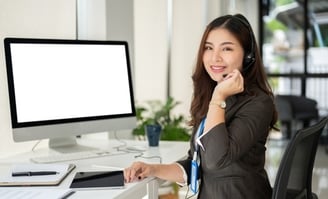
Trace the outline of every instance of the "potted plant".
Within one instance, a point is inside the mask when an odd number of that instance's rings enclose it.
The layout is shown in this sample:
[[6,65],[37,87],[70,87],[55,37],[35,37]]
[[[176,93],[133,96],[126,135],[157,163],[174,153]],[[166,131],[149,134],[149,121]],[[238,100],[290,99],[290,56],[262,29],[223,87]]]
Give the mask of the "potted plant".
[[159,126],[161,129],[160,140],[168,140],[189,141],[190,137],[189,129],[185,126],[186,120],[183,115],[173,115],[172,111],[180,102],[175,101],[172,97],[169,97],[164,104],[162,101],[156,100],[149,101],[143,106],[136,106],[137,127],[132,131],[133,135],[138,136],[145,136],[145,129],[149,126]]

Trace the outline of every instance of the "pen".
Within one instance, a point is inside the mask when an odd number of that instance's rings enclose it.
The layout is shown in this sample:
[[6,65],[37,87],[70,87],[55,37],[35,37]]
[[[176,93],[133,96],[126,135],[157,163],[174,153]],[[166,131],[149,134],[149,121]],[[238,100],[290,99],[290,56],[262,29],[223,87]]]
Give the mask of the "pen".
[[13,177],[24,176],[33,176],[48,175],[55,175],[59,173],[55,171],[39,171],[31,172],[33,171],[28,171],[26,172],[13,172],[12,175]]

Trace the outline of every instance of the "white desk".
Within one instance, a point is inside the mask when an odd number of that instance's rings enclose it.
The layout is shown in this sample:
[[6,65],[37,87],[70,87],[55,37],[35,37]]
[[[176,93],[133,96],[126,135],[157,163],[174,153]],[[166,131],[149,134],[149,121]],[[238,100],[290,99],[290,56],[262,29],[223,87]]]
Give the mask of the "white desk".
[[[189,148],[189,142],[180,142],[160,141],[160,147],[149,147],[148,150],[144,152],[142,157],[134,157],[141,154],[139,153],[127,153],[122,155],[106,156],[105,157],[88,159],[69,162],[76,164],[76,168],[59,186],[43,187],[36,187],[39,188],[52,188],[57,189],[64,188],[68,188],[76,172],[81,171],[106,170],[129,167],[133,161],[141,161],[153,163],[159,163],[159,158],[145,159],[143,157],[158,156],[162,157],[162,163],[170,163],[185,157]],[[77,198],[81,199],[86,198],[95,198],[99,199],[104,198],[126,199],[131,198],[137,199],[138,198],[142,198],[146,195],[151,199],[158,199],[158,187],[163,181],[156,178],[147,178],[141,181],[126,184],[124,189],[116,189],[88,190],[78,191],[68,198]],[[0,176],[4,166],[7,167],[13,163],[30,162],[29,158],[41,155],[55,153],[55,152],[46,148],[42,148],[35,151],[17,155],[3,159],[0,159]],[[122,145],[122,143],[116,140],[92,139],[80,139],[78,143],[89,146],[115,151],[115,147]],[[141,141],[124,140],[128,146],[132,146],[139,145],[147,147],[149,143]],[[29,187],[30,189],[34,187]]]

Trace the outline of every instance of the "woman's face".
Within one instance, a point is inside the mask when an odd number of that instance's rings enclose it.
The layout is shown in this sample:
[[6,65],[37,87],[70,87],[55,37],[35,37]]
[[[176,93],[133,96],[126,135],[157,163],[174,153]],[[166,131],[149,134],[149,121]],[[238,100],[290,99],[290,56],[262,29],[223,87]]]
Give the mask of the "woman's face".
[[219,82],[223,80],[223,75],[232,72],[233,69],[239,69],[241,72],[244,54],[244,51],[241,45],[237,39],[227,30],[223,28],[219,28],[211,30],[205,42],[203,58],[203,63],[207,72],[213,80]]

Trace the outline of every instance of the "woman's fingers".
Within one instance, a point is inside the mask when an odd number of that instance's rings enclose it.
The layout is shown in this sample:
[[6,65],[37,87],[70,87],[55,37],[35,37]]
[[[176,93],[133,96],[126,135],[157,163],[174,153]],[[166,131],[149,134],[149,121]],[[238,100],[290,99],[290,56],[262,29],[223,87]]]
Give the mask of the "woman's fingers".
[[129,183],[130,182],[134,181],[136,179],[137,175],[138,168],[137,167],[132,165],[133,166],[124,169],[124,175],[125,181]]
[[218,84],[214,92],[214,97],[219,99],[222,98],[226,99],[225,98],[232,95],[243,92],[244,88],[244,79],[242,75],[239,70],[236,69],[226,75],[223,81],[219,83]]
[[146,176],[147,178],[147,173],[146,173],[149,169],[146,168],[150,166],[146,164],[141,162],[135,162],[129,167],[124,169],[124,176],[126,183],[131,182],[137,179],[140,180],[145,178]]
[[124,176],[125,182],[129,183],[130,182],[133,180],[133,176],[131,172],[132,170],[130,167],[129,168],[125,168],[124,171]]

